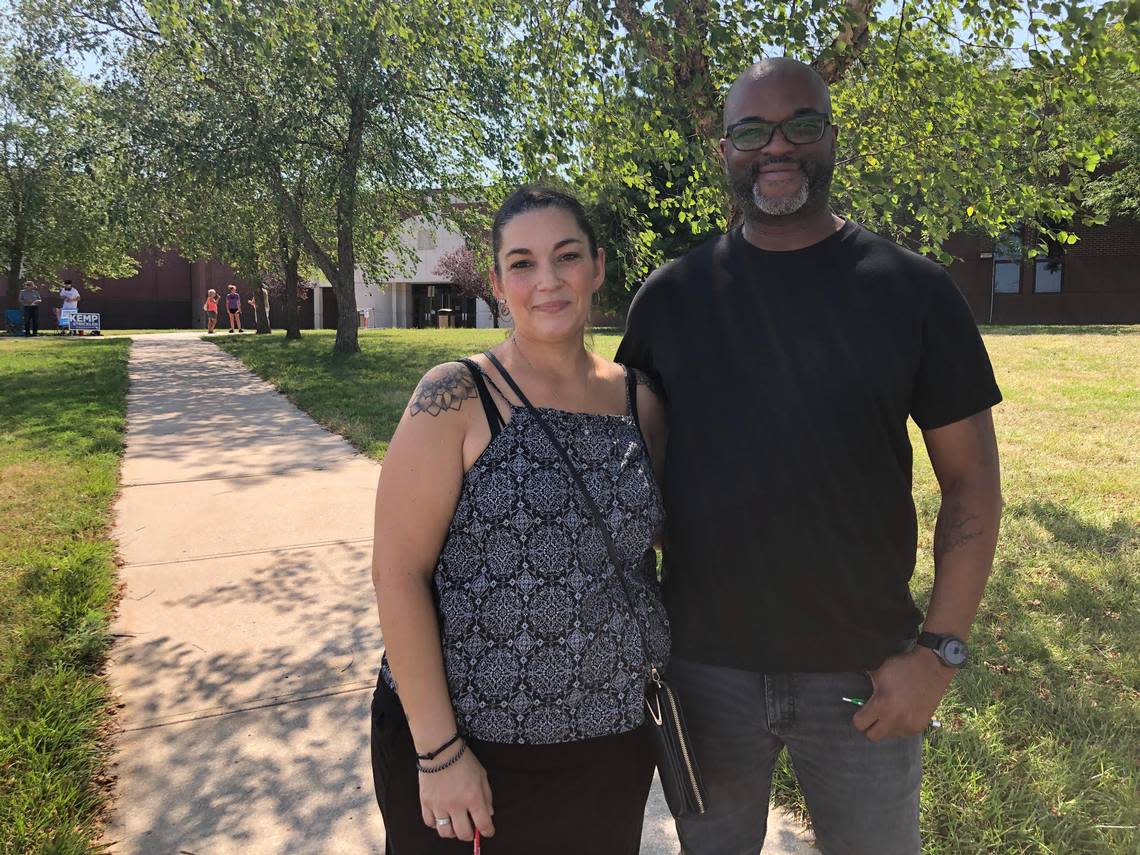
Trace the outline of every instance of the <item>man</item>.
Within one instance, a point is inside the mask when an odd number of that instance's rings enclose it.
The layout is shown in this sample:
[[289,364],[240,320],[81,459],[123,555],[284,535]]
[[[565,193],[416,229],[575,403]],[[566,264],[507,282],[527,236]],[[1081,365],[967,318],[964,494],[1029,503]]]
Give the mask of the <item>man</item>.
[[[259,288],[261,296],[263,309],[265,320],[265,332],[272,332],[270,321],[270,295],[267,287],[263,285]],[[256,297],[251,297],[247,301],[253,311],[255,320],[259,327],[258,332],[260,332],[260,325],[257,319],[258,313],[258,305]]]
[[[669,674],[680,695],[707,790],[707,813],[677,822],[684,853],[756,853],[763,843],[773,764],[783,747],[789,750],[823,853],[917,854],[922,732],[965,655],[965,642],[992,565],[1001,507],[998,461],[990,408],[1001,400],[984,347],[966,303],[944,269],[832,213],[828,201],[837,138],[826,84],[806,65],[784,59],[760,62],[743,73],[727,95],[721,149],[734,201],[744,223],[651,275],[632,303],[618,359],[659,378],[668,406],[664,587],[675,639]],[[935,583],[924,625],[909,591],[917,543],[907,416],[919,425],[943,494],[934,537]]]
[[24,336],[38,336],[38,323],[39,307],[42,302],[39,292],[31,283],[24,285],[19,294],[19,301],[23,310],[24,322]]
[[61,329],[66,326],[69,335],[76,335],[75,331],[71,328],[74,317],[77,312],[80,298],[80,292],[73,284],[71,280],[64,280],[64,286],[59,293],[63,303],[60,312],[59,325]]

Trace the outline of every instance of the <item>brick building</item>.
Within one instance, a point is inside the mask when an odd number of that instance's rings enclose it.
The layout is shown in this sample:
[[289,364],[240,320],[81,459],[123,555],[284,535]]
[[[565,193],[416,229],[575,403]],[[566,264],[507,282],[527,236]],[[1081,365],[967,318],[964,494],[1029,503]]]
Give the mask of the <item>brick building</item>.
[[[1032,229],[1016,229],[1000,240],[965,234],[954,236],[947,247],[958,259],[949,270],[970,304],[979,324],[1140,324],[1140,221],[1120,221],[1080,230],[1080,242],[1056,251],[1052,257],[1029,259],[1025,248],[1037,245],[1037,236]],[[100,312],[104,329],[205,327],[205,320],[201,307],[208,287],[224,293],[227,282],[236,281],[245,300],[253,291],[219,261],[188,261],[172,252],[144,259],[137,276],[121,280],[90,280],[66,270],[59,279],[72,278],[82,291],[81,312]],[[415,246],[419,263],[401,279],[368,286],[357,272],[357,299],[364,325],[375,327],[434,326],[440,308],[452,309],[457,326],[490,326],[490,315],[480,301],[451,299],[449,287],[433,272],[437,256],[461,242],[460,236],[413,218],[407,224],[409,246]],[[301,305],[301,328],[335,326],[336,311],[332,290],[325,285]],[[48,327],[60,298],[46,295],[40,323]],[[15,308],[17,298],[0,276],[0,304]],[[271,302],[271,316],[278,326],[284,317],[284,306]],[[253,326],[253,318],[246,312],[247,324]],[[218,325],[226,327],[224,311]]]
[[1033,229],[1018,228],[999,241],[984,236],[956,235],[946,248],[960,259],[950,266],[950,273],[966,297],[979,324],[1121,324],[1140,323],[1140,222],[1119,221],[1081,229],[1079,243],[1055,250],[1047,257],[1027,258],[1026,248],[1037,245],[1037,236]]
[[[225,265],[216,261],[189,261],[174,252],[141,256],[139,270],[134,277],[113,280],[83,277],[78,271],[63,270],[55,281],[39,289],[44,300],[40,315],[41,327],[50,329],[54,322],[53,312],[62,302],[57,293],[64,279],[71,279],[81,292],[80,312],[101,314],[102,329],[180,329],[205,326],[205,315],[202,308],[208,289],[213,288],[221,295],[225,293],[227,283],[235,282],[243,296],[243,321],[245,326],[256,326],[251,309],[244,301],[253,295],[252,289]],[[9,292],[6,277],[0,276],[0,302],[6,307],[17,306],[18,294]],[[313,328],[313,303],[311,299],[301,303],[301,328]],[[284,319],[284,307],[271,299],[271,318]],[[219,320],[219,328],[225,328],[227,324],[224,309]]]

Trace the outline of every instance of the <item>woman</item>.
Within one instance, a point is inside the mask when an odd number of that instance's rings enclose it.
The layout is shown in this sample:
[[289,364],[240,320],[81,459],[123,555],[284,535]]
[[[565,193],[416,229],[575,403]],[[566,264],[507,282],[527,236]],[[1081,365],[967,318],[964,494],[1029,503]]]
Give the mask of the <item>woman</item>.
[[226,303],[227,310],[230,327],[229,332],[231,334],[235,332],[235,325],[237,333],[243,333],[241,317],[241,304],[240,295],[235,284],[232,283],[227,286]]
[[[653,474],[665,451],[662,404],[642,380],[586,350],[583,341],[592,297],[604,280],[604,257],[580,203],[561,192],[527,187],[508,198],[492,222],[493,292],[516,329],[510,338],[490,352],[429,370],[415,391],[385,457],[377,495],[373,576],[387,651],[373,703],[372,756],[377,797],[385,819],[390,855],[469,852],[477,829],[488,855],[551,853],[636,855],[653,768],[643,717],[646,647],[657,665],[668,656],[668,627],[657,589],[652,545],[662,523],[662,505]],[[634,600],[632,611],[586,502],[539,423],[540,417],[553,429],[600,510],[622,562],[621,571]],[[524,406],[511,382],[539,409],[537,415]]]
[[216,290],[211,288],[207,293],[206,299],[203,305],[203,309],[206,314],[208,326],[208,334],[214,334],[217,321],[218,296]]

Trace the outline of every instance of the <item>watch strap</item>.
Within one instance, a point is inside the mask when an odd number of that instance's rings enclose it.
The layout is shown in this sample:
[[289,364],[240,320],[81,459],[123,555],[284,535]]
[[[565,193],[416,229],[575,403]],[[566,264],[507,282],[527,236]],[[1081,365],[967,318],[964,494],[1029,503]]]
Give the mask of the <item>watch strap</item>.
[[921,646],[937,651],[942,642],[947,636],[939,634],[924,631],[919,633],[916,643]]

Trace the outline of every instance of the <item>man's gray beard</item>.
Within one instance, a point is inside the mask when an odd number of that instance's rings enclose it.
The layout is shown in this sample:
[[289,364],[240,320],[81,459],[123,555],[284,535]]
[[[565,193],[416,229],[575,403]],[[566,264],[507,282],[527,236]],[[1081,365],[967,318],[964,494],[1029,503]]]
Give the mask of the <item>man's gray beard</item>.
[[798,211],[807,203],[810,194],[808,177],[804,175],[801,180],[799,189],[793,196],[781,197],[766,196],[761,193],[759,187],[754,186],[752,195],[753,201],[760,212],[769,216],[788,216]]

